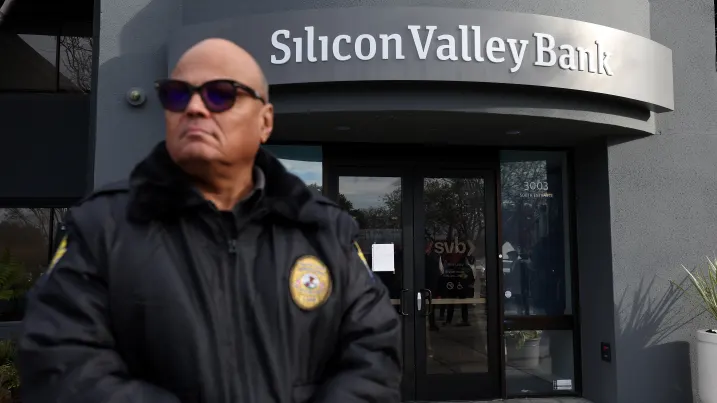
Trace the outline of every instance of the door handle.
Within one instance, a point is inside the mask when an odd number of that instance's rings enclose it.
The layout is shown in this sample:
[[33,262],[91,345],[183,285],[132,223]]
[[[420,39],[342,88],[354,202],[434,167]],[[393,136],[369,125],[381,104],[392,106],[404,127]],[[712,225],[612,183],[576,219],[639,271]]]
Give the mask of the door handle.
[[[430,289],[423,289],[419,290],[422,291],[426,293],[426,309],[425,314],[421,315],[424,317],[428,317],[433,312],[432,297],[432,293]],[[421,292],[418,293],[419,297],[419,301],[423,300],[420,298]],[[420,302],[419,305],[420,307]]]
[[420,291],[418,292],[417,293],[417,299],[416,304],[417,302],[417,311],[419,311],[420,312],[422,308],[422,296]]
[[404,311],[403,306],[403,299],[404,293],[408,292],[410,290],[408,289],[402,289],[401,292],[400,300],[399,301],[399,314],[403,316],[409,316],[409,314]]

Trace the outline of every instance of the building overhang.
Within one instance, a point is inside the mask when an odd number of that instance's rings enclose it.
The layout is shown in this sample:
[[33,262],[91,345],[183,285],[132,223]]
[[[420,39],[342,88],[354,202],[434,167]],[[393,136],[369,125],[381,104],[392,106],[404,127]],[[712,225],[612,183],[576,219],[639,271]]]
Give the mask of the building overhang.
[[365,82],[361,83],[332,83],[272,86],[271,100],[275,107],[276,117],[275,137],[287,141],[348,141],[369,142],[477,144],[572,145],[597,136],[639,137],[655,133],[655,114],[636,103],[618,102],[607,96],[596,94],[578,94],[565,90],[525,88],[521,90],[500,85],[455,83],[428,83],[421,85],[405,82]]

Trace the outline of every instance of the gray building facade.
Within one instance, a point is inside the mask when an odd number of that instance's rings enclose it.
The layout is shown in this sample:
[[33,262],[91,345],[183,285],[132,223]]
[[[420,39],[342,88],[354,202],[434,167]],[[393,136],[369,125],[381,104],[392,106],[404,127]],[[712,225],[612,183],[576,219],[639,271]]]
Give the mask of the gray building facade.
[[[92,188],[123,177],[164,135],[163,112],[153,92],[153,80],[167,76],[181,53],[198,40],[216,36],[231,39],[251,51],[267,74],[277,115],[275,131],[268,146],[298,176],[349,210],[362,226],[361,246],[373,260],[374,244],[393,244],[394,267],[379,272],[404,323],[404,400],[473,400],[504,397],[580,395],[596,403],[697,402],[695,330],[711,325],[669,282],[685,278],[680,265],[697,266],[714,253],[717,236],[717,118],[713,110],[717,96],[714,3],[710,0],[497,1],[419,0],[375,1],[312,0],[292,1],[170,0],[84,1],[38,16],[19,1],[0,28],[0,53],[24,56],[0,66],[0,99],[4,146],[0,150],[0,246],[22,256],[31,272],[39,272],[53,243],[52,232],[64,209]],[[145,92],[147,101],[135,107],[126,101],[130,88]],[[426,250],[440,258],[440,274],[432,281]],[[7,307],[6,321],[21,319],[16,307]]]

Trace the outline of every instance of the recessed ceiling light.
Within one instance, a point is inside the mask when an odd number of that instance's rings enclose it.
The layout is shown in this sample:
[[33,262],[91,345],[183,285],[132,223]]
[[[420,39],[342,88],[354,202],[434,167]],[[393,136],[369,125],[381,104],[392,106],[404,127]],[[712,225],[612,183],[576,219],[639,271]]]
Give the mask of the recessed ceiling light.
[[507,133],[505,134],[512,135],[518,135],[522,132],[519,130],[509,130],[505,132]]

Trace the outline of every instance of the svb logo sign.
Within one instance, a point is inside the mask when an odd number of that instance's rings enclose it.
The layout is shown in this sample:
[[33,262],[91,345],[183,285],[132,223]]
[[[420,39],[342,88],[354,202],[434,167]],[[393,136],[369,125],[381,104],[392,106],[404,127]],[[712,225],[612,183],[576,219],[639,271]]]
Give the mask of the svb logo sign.
[[472,255],[475,250],[475,246],[474,242],[469,240],[465,241],[461,241],[457,239],[457,238],[451,241],[436,241],[434,245],[434,251],[439,254],[447,253],[451,254],[454,253]]

